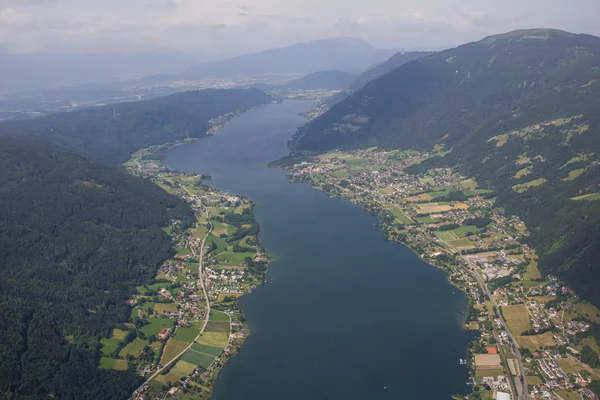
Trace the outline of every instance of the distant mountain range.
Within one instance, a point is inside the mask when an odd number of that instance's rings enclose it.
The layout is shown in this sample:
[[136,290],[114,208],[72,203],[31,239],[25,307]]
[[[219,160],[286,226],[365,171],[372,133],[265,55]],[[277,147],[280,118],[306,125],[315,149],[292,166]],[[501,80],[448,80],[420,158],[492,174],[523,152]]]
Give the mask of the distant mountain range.
[[354,73],[361,72],[388,59],[395,51],[377,49],[361,39],[351,38],[334,38],[317,40],[240,56],[220,61],[194,65],[181,74],[175,76],[174,79],[183,79],[194,80],[212,77],[257,76],[269,74],[306,74],[319,71],[338,70]]
[[537,29],[511,32],[429,55],[407,63],[374,80],[298,131],[293,146],[296,151],[324,152],[331,149],[376,146],[387,148],[432,150],[434,146],[450,151],[421,165],[416,171],[435,166],[451,166],[490,187],[498,194],[497,203],[523,218],[532,233],[530,240],[540,257],[540,266],[547,273],[556,273],[568,281],[582,295],[600,305],[600,269],[595,262],[600,256],[600,72],[600,38],[588,35],[578,35],[556,30]]
[[309,74],[301,78],[290,81],[284,85],[288,88],[293,89],[305,90],[322,89],[330,90],[343,89],[347,87],[356,79],[356,75],[351,74],[343,71],[321,71]]

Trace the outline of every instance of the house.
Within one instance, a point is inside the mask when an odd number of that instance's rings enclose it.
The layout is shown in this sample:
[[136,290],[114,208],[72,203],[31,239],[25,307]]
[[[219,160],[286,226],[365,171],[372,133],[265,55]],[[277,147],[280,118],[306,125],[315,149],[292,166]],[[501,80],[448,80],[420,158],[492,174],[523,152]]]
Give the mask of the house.
[[168,337],[169,333],[169,329],[165,328],[162,328],[159,333],[159,337],[162,341],[163,340]]

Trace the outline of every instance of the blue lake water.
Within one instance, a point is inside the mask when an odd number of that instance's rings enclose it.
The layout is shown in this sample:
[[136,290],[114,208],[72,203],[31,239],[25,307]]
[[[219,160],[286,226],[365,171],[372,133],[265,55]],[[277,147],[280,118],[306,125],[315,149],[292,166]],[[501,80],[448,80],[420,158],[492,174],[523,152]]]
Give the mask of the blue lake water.
[[288,154],[287,142],[297,127],[306,121],[297,114],[310,109],[311,103],[304,101],[287,101],[256,109],[233,119],[215,136],[170,150],[165,163],[172,169],[212,175],[211,186],[245,196],[257,202],[255,214],[261,228],[260,241],[276,260],[270,264],[268,283],[257,288],[239,302],[253,332],[239,354],[226,364],[218,379],[213,398],[217,400],[398,399],[449,399],[451,395],[469,393],[467,368],[459,363],[473,334],[461,329],[468,299],[449,284],[444,273],[425,263],[401,244],[386,241],[376,226],[377,218],[344,200],[333,198],[305,184],[290,184],[283,170],[265,166],[269,162]]

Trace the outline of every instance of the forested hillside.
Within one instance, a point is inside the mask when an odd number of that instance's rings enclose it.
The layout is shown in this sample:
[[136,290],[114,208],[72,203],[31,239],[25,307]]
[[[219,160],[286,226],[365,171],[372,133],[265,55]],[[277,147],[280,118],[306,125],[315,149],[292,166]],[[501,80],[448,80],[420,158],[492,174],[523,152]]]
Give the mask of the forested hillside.
[[193,221],[192,211],[181,201],[149,182],[130,176],[123,170],[109,167],[66,152],[58,146],[28,137],[1,137],[0,142],[0,284],[0,391],[6,399],[32,399],[53,397],[60,399],[108,399],[127,398],[141,378],[133,372],[99,369],[100,347],[99,338],[109,336],[116,323],[128,320],[129,308],[126,301],[133,291],[135,285],[152,280],[158,267],[172,252],[170,238],[161,228],[176,219],[187,225]]
[[353,82],[356,76],[343,71],[319,71],[294,80],[290,81],[282,86],[292,89],[306,90],[323,89],[333,90],[345,88]]
[[35,119],[11,122],[0,124],[0,134],[28,134],[43,137],[87,157],[109,164],[118,164],[127,161],[132,153],[141,148],[188,138],[198,138],[204,136],[209,126],[209,120],[231,112],[245,111],[253,107],[271,102],[273,98],[256,89],[230,90],[207,89],[205,90],[181,93],[146,101],[122,103],[72,112],[55,114]]
[[600,251],[600,101],[600,38],[551,30],[528,30],[499,35],[428,56],[406,64],[374,81],[298,131],[293,146],[295,150],[320,152],[335,148],[353,148],[367,146],[390,148],[435,150],[438,154],[426,163],[414,168],[415,173],[433,166],[450,165],[496,190],[498,203],[524,219],[533,234],[530,239],[541,258],[540,265],[545,271],[560,274],[582,295],[600,305],[600,268],[596,264]]
[[395,54],[388,60],[366,71],[356,78],[348,87],[348,88],[333,96],[328,100],[328,104],[332,105],[345,99],[351,94],[356,92],[364,87],[370,82],[392,71],[398,67],[406,63],[431,54],[431,52],[417,51],[412,52],[399,52]]

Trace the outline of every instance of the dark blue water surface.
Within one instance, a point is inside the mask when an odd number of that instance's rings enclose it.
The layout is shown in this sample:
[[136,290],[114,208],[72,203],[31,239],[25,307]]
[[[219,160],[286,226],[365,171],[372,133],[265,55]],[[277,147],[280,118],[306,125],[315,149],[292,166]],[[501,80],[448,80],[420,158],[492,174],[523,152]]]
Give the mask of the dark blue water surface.
[[255,213],[261,228],[260,240],[266,249],[276,260],[269,266],[269,283],[257,288],[239,301],[253,333],[238,354],[224,367],[217,381],[214,398],[219,400],[398,399],[447,399],[453,394],[469,392],[467,368],[458,364],[473,336],[460,328],[468,301],[464,295],[447,283],[444,273],[425,263],[400,244],[386,241],[376,226],[377,218],[344,200],[332,198],[308,185],[289,183],[283,170],[266,167],[267,163],[288,154],[287,142],[297,127],[305,122],[297,113],[310,109],[311,103],[303,101],[288,101],[281,104],[268,105],[235,118],[213,137],[171,150],[166,159],[167,165],[176,170],[212,175],[211,186],[245,196],[257,202]]

